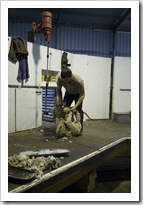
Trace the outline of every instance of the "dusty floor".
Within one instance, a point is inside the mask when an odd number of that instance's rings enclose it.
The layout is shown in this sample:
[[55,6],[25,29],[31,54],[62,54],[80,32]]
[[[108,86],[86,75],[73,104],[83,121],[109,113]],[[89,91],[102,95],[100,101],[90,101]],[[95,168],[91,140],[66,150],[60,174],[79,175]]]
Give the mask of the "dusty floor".
[[[56,132],[56,123],[51,123],[44,121],[41,127],[29,130],[9,134],[8,139],[8,155],[10,156],[14,154],[17,154],[22,151],[37,149],[52,148],[65,148],[71,150],[71,154],[69,158],[65,158],[62,163],[65,164],[77,159],[77,155],[79,158],[108,144],[117,140],[124,137],[131,137],[131,124],[119,124],[110,120],[97,120],[93,121],[84,121],[84,128],[82,136],[74,138],[65,138],[57,139]],[[99,193],[112,193],[116,192],[121,193],[126,193],[131,192],[131,179],[119,179],[118,177],[113,180],[103,181],[98,181],[95,188],[94,192]],[[72,188],[68,187],[69,188],[62,191],[65,192],[72,192]]]
[[[89,139],[87,146],[92,144],[91,140],[90,142],[90,137],[93,141],[93,137],[96,137],[96,144],[97,142],[99,147],[101,143],[104,147],[104,143],[106,146],[106,142],[108,142],[108,139],[115,141],[118,139],[125,137],[131,137],[131,125],[129,124],[119,124],[110,120],[97,120],[93,121],[85,121],[84,124],[84,129],[82,134],[83,135],[75,138],[65,138],[57,139],[56,132],[56,125],[57,124],[44,121],[43,122],[41,127],[36,128],[24,131],[22,131],[14,133],[10,133],[8,136],[8,148],[9,153],[8,154],[9,156],[15,154],[19,153],[22,149],[22,151],[30,149],[36,149],[47,148],[53,146],[55,146],[53,148],[59,144],[64,148],[71,144],[75,142],[79,142],[85,138]],[[95,145],[94,143],[94,148],[96,148]],[[28,139],[28,144],[27,142]]]

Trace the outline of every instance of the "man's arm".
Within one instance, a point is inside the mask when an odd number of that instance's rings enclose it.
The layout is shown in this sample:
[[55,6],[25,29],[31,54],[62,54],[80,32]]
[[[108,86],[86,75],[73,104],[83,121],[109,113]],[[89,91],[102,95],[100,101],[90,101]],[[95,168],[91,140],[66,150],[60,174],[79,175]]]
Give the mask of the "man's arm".
[[58,97],[57,102],[58,104],[62,104],[62,94],[61,87],[59,86],[57,86],[57,99]]
[[77,102],[71,109],[71,111],[72,111],[76,110],[79,105],[83,102],[85,96],[84,92],[79,98]]

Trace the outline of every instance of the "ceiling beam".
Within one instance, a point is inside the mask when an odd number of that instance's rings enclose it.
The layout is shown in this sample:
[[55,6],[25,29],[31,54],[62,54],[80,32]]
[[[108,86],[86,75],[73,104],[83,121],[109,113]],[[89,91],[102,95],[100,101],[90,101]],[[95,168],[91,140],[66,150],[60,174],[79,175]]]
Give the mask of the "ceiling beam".
[[119,27],[129,15],[131,13],[131,9],[130,8],[126,10],[124,14],[122,14],[121,18],[117,20],[117,21],[113,27],[112,30],[115,31],[119,28]]

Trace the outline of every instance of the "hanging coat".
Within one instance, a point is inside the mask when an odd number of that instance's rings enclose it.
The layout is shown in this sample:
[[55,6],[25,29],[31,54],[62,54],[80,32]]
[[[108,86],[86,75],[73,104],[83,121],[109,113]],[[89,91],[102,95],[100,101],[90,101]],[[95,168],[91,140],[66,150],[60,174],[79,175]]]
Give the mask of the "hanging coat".
[[26,41],[19,37],[15,36],[14,35],[11,39],[10,49],[9,50],[8,57],[9,61],[13,62],[11,63],[16,63],[17,61],[19,62],[19,66],[17,78],[18,82],[23,82],[25,80],[27,82],[29,77],[30,77],[29,73],[28,60],[28,53],[27,48]]

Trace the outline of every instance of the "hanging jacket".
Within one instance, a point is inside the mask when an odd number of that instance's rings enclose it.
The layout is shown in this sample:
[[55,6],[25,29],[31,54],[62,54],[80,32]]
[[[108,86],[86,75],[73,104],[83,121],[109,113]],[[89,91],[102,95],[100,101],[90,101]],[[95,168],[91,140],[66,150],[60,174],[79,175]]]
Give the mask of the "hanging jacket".
[[24,57],[28,56],[27,45],[26,46],[26,41],[19,37],[15,36],[14,35],[11,39],[11,42],[8,56],[10,61],[13,61],[11,62],[15,63],[20,59]]
[[15,36],[14,35],[11,39],[11,41],[8,57],[10,62],[11,61],[13,63],[19,62],[19,67],[18,71],[17,80],[18,82],[22,82],[23,84],[23,81],[27,82],[29,77],[30,77],[29,73],[28,62],[28,53],[27,48],[26,41],[19,37]]

